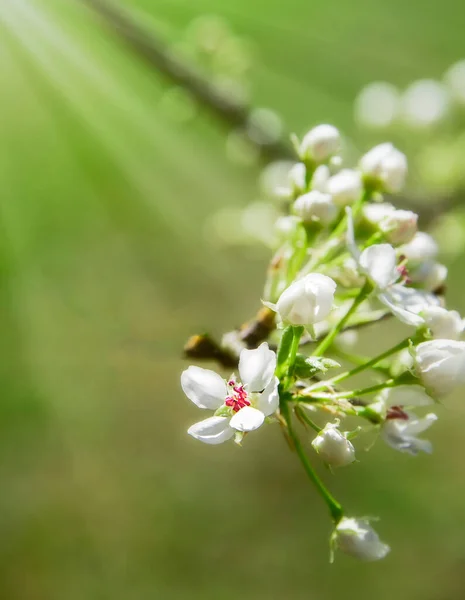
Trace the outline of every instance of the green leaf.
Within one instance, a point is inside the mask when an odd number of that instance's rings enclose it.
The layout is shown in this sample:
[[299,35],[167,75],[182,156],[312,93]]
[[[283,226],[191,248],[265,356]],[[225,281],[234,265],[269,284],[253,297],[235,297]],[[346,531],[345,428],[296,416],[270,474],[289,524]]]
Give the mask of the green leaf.
[[295,367],[295,375],[300,378],[305,379],[309,379],[320,373],[326,373],[329,369],[340,367],[340,364],[331,359],[320,357],[310,357],[300,354],[298,354],[296,358]]

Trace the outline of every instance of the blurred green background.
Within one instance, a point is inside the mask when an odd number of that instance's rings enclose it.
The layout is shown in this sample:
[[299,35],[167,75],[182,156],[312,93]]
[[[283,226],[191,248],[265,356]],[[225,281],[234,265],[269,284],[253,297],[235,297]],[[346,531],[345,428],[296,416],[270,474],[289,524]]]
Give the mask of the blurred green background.
[[[461,600],[465,593],[465,468],[463,464],[465,412],[460,393],[439,408],[440,420],[428,434],[435,444],[434,456],[413,458],[399,454],[379,443],[352,468],[325,478],[351,513],[381,516],[377,529],[393,550],[382,563],[363,565],[339,554],[334,565],[328,565],[327,537],[331,527],[326,512],[276,428],[270,427],[247,439],[244,447],[206,447],[184,433],[200,415],[180,391],[181,351],[187,335],[207,329],[217,334],[247,319],[257,308],[268,253],[212,248],[203,228],[209,215],[220,207],[245,205],[256,197],[258,170],[233,164],[225,154],[225,130],[206,114],[181,124],[160,109],[168,84],[129,51],[79,2],[56,0],[0,0],[0,374],[0,598],[7,600],[158,599],[227,600],[303,599],[330,600],[344,595],[365,600]],[[359,88],[374,79],[385,79],[402,86],[415,77],[440,76],[452,62],[465,57],[463,0],[325,1],[283,0],[128,0],[124,3],[146,24],[175,41],[193,18],[210,12],[225,17],[235,33],[251,40],[256,58],[250,75],[253,103],[277,110],[289,129],[300,134],[316,123],[328,121],[355,137],[351,106]],[[465,312],[462,257],[450,266],[449,304]],[[378,345],[380,337],[398,335],[389,325],[365,342]]]

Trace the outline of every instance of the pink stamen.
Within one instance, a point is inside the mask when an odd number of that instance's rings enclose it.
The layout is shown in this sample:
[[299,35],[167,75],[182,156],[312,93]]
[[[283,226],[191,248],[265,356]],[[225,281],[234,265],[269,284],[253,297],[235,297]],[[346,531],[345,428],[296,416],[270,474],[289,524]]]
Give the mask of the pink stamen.
[[248,398],[247,393],[243,386],[231,380],[228,385],[233,388],[232,393],[226,398],[225,402],[226,406],[228,406],[232,408],[234,412],[238,412],[241,409],[251,404]]

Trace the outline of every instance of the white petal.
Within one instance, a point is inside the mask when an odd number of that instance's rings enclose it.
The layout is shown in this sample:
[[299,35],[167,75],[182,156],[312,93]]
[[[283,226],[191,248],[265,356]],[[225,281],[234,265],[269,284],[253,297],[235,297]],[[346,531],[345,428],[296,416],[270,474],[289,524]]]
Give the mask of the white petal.
[[191,366],[181,374],[181,385],[186,396],[200,408],[215,410],[223,404],[227,394],[227,389],[226,384],[222,377],[213,371],[194,366]]
[[278,409],[279,405],[279,395],[278,391],[279,379],[274,377],[265,389],[259,396],[255,404],[257,409],[261,411],[266,417],[272,414]]
[[428,429],[438,418],[436,414],[432,413],[427,414],[424,418],[419,418],[413,413],[408,413],[409,417],[408,421],[404,421],[400,422],[400,430],[405,432],[405,434],[409,436],[413,436],[421,433]]
[[386,407],[399,406],[407,406],[408,407],[429,405],[434,403],[434,400],[427,394],[422,386],[416,385],[404,385],[397,387],[385,390],[382,395],[383,401]]
[[367,247],[362,253],[360,257],[360,264],[370,278],[379,288],[384,289],[393,283],[398,279],[399,275],[396,269],[397,258],[394,248],[388,244],[378,244]]
[[418,315],[406,309],[402,306],[396,303],[390,291],[378,294],[378,299],[403,323],[417,327],[424,323],[424,319]]
[[268,345],[265,341],[257,349],[253,350],[243,349],[240,355],[239,366],[239,371],[242,383],[247,384],[248,388],[248,392],[258,392],[263,390],[271,380],[274,374],[276,367],[276,354],[269,349]]
[[224,442],[230,439],[234,436],[234,431],[230,426],[230,419],[226,417],[222,417],[214,416],[194,424],[189,428],[188,433],[193,437],[198,440],[211,445],[216,445]]
[[239,431],[246,432],[254,430],[260,427],[264,423],[265,415],[261,411],[249,406],[246,406],[240,410],[231,418],[230,425],[233,428]]

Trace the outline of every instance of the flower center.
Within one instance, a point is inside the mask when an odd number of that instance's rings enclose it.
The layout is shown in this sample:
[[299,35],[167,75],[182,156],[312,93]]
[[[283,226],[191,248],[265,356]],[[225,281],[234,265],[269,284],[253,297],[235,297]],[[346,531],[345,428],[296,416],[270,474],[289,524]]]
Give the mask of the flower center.
[[226,406],[231,407],[235,413],[236,412],[245,407],[251,405],[246,391],[242,385],[238,384],[233,380],[230,380],[228,383],[229,389],[230,387],[229,393],[225,401]]
[[411,284],[412,282],[407,265],[407,259],[404,255],[400,255],[400,262],[398,266],[397,265],[397,270],[399,273],[403,282],[407,285]]
[[386,419],[397,419],[408,420],[409,416],[405,412],[401,406],[393,406],[389,408],[389,409],[386,416]]

